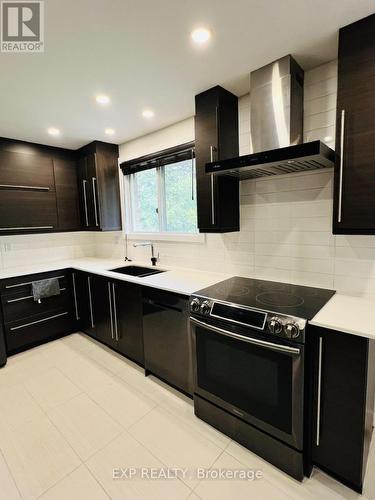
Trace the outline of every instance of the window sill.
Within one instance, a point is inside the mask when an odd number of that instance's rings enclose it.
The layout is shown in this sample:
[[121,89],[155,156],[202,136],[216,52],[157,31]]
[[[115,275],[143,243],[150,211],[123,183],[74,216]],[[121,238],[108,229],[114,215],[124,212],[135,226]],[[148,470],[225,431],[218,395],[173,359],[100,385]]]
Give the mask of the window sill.
[[129,240],[139,240],[162,241],[184,242],[191,243],[205,243],[205,234],[199,233],[192,234],[174,233],[137,233],[131,232],[126,234]]

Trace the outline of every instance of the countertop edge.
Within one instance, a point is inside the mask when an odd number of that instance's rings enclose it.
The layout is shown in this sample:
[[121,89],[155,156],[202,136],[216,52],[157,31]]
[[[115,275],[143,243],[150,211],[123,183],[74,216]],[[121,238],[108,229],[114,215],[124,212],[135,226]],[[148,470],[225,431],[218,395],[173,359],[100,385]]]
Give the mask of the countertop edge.
[[346,329],[342,327],[337,325],[329,324],[323,322],[315,321],[312,320],[308,322],[310,325],[319,327],[338,332],[361,337],[370,339],[371,340],[375,340],[375,331],[374,334],[373,334],[362,331],[357,331],[349,329]]

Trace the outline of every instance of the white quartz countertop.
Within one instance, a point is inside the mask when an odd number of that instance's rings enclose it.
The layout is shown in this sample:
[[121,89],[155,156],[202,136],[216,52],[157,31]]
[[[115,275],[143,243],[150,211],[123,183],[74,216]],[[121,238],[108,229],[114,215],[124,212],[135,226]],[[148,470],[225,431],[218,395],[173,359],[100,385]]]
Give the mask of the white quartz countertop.
[[[117,273],[109,270],[114,268],[129,265],[152,267],[149,263],[136,261],[126,262],[120,259],[94,258],[82,258],[78,259],[53,261],[48,263],[14,267],[0,271],[0,280],[24,275],[51,271],[60,269],[71,268],[115,279],[121,280],[185,295],[190,295],[195,292],[231,277],[229,274],[208,272],[160,265],[156,267],[167,271],[152,276],[141,278]],[[336,293],[310,322],[310,324],[342,332],[365,337],[375,339],[375,330],[373,309],[375,308],[375,300],[340,294]]]
[[375,300],[371,300],[363,298],[340,294],[336,293],[310,322],[310,324],[359,336],[375,339],[375,331],[374,316]]
[[93,258],[81,258],[79,259],[56,261],[38,265],[19,266],[0,271],[0,279],[10,278],[24,275],[51,271],[60,269],[71,268],[107,277],[114,279],[121,280],[185,295],[190,295],[195,292],[231,277],[231,275],[226,274],[201,271],[157,265],[156,268],[167,271],[151,276],[142,278],[133,276],[126,275],[110,271],[110,269],[131,265],[153,268],[149,263],[134,261],[129,262],[119,259]]

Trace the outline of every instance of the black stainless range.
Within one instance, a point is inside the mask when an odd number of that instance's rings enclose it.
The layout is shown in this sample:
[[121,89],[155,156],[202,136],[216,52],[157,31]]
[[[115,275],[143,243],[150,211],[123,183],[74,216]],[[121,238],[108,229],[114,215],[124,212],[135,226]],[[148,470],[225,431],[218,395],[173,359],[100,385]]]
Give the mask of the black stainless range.
[[303,452],[304,426],[304,412],[305,340],[307,323],[333,295],[335,291],[238,277],[234,277],[195,293],[190,299],[190,321],[193,341],[194,377],[194,403],[196,415],[220,430],[297,479],[302,480],[304,475]]

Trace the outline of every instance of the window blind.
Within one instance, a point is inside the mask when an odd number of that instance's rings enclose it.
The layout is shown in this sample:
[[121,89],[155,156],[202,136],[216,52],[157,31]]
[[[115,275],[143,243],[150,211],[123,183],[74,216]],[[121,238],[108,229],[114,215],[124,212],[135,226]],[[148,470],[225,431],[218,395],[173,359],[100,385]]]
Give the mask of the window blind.
[[193,141],[169,148],[150,154],[120,163],[120,167],[124,175],[129,175],[138,172],[186,160],[193,159],[195,155],[194,151],[195,143]]

